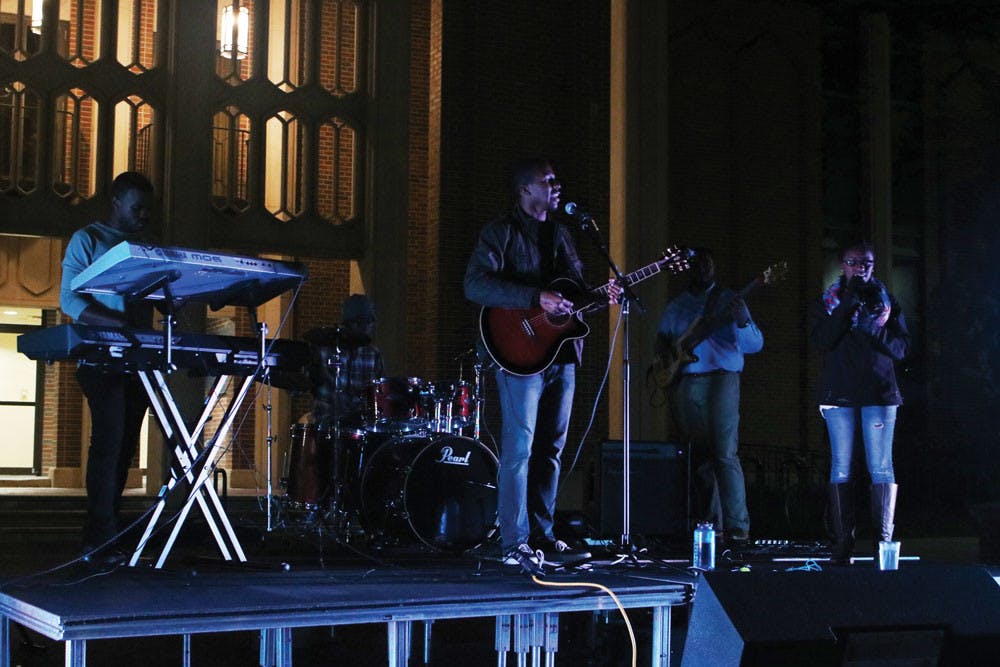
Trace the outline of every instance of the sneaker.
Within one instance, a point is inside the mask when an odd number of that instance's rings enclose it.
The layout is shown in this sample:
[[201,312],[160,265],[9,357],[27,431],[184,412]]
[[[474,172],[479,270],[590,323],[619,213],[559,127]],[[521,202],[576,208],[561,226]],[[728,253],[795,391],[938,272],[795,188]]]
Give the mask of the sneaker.
[[748,531],[736,529],[731,531],[726,532],[723,537],[723,544],[729,548],[744,548],[750,545]]
[[526,573],[533,574],[543,574],[540,556],[526,543],[522,543],[508,551],[503,560],[503,565],[520,566]]
[[539,551],[543,554],[542,564],[559,565],[581,562],[591,558],[591,553],[588,551],[571,547],[563,540],[555,539],[553,540],[545,540],[541,545]]

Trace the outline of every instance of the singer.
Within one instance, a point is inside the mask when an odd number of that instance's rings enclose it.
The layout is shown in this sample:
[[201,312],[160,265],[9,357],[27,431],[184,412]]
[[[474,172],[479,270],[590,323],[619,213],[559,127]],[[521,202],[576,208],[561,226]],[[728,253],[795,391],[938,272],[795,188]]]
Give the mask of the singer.
[[[561,564],[589,558],[588,552],[575,549],[554,534],[553,527],[562,451],[567,438],[575,386],[576,367],[581,363],[582,338],[563,346],[554,361],[540,372],[520,376],[498,367],[496,378],[502,414],[501,446],[498,479],[498,515],[503,562],[531,573],[541,572],[545,563]],[[574,304],[559,292],[546,287],[556,277],[568,277],[583,285],[582,265],[567,226],[555,224],[550,216],[559,206],[561,185],[547,159],[531,159],[516,161],[511,170],[511,183],[514,205],[506,214],[484,226],[468,264],[464,280],[465,297],[479,305],[492,308],[541,308],[547,315],[566,316],[573,312]],[[621,291],[616,287],[609,291],[609,299],[616,300]]]
[[836,564],[849,564],[855,544],[855,515],[852,470],[852,457],[856,432],[860,432],[871,483],[870,492],[875,554],[879,554],[877,542],[892,540],[897,487],[892,456],[892,451],[897,408],[904,402],[896,381],[895,364],[904,359],[909,349],[910,337],[900,305],[874,275],[875,258],[873,246],[867,241],[860,241],[843,247],[840,254],[842,275],[809,305],[807,319],[810,341],[822,352],[822,367],[819,381],[818,404],[828,432],[831,449],[831,465],[829,481],[829,510],[831,537],[831,561]]

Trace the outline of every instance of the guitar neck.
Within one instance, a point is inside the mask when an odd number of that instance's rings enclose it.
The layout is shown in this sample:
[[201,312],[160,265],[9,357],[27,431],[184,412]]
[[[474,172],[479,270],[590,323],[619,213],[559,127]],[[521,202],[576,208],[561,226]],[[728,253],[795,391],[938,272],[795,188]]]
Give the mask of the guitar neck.
[[[640,282],[662,271],[663,261],[655,262],[634,271],[624,276],[625,286],[631,286]],[[607,297],[610,287],[614,281],[609,281],[603,285],[592,290],[591,293],[597,296]]]
[[739,290],[738,294],[740,298],[745,298],[755,289],[764,282],[760,276],[757,276],[741,289]]

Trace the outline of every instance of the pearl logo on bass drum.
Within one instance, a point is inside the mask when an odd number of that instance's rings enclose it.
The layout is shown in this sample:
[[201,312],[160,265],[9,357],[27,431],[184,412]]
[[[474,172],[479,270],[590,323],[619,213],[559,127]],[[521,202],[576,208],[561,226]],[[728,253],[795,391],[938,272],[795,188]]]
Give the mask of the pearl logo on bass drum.
[[464,456],[458,456],[454,454],[454,449],[450,446],[441,447],[440,458],[435,462],[450,465],[470,466],[470,460],[471,450],[467,451]]

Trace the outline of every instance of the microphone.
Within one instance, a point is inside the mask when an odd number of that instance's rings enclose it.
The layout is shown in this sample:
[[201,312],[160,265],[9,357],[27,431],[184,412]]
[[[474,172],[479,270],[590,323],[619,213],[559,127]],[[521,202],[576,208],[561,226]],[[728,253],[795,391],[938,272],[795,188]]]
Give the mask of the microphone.
[[594,225],[593,217],[588,213],[580,209],[575,202],[568,202],[564,204],[563,209],[564,213],[579,222],[581,228],[584,229]]

